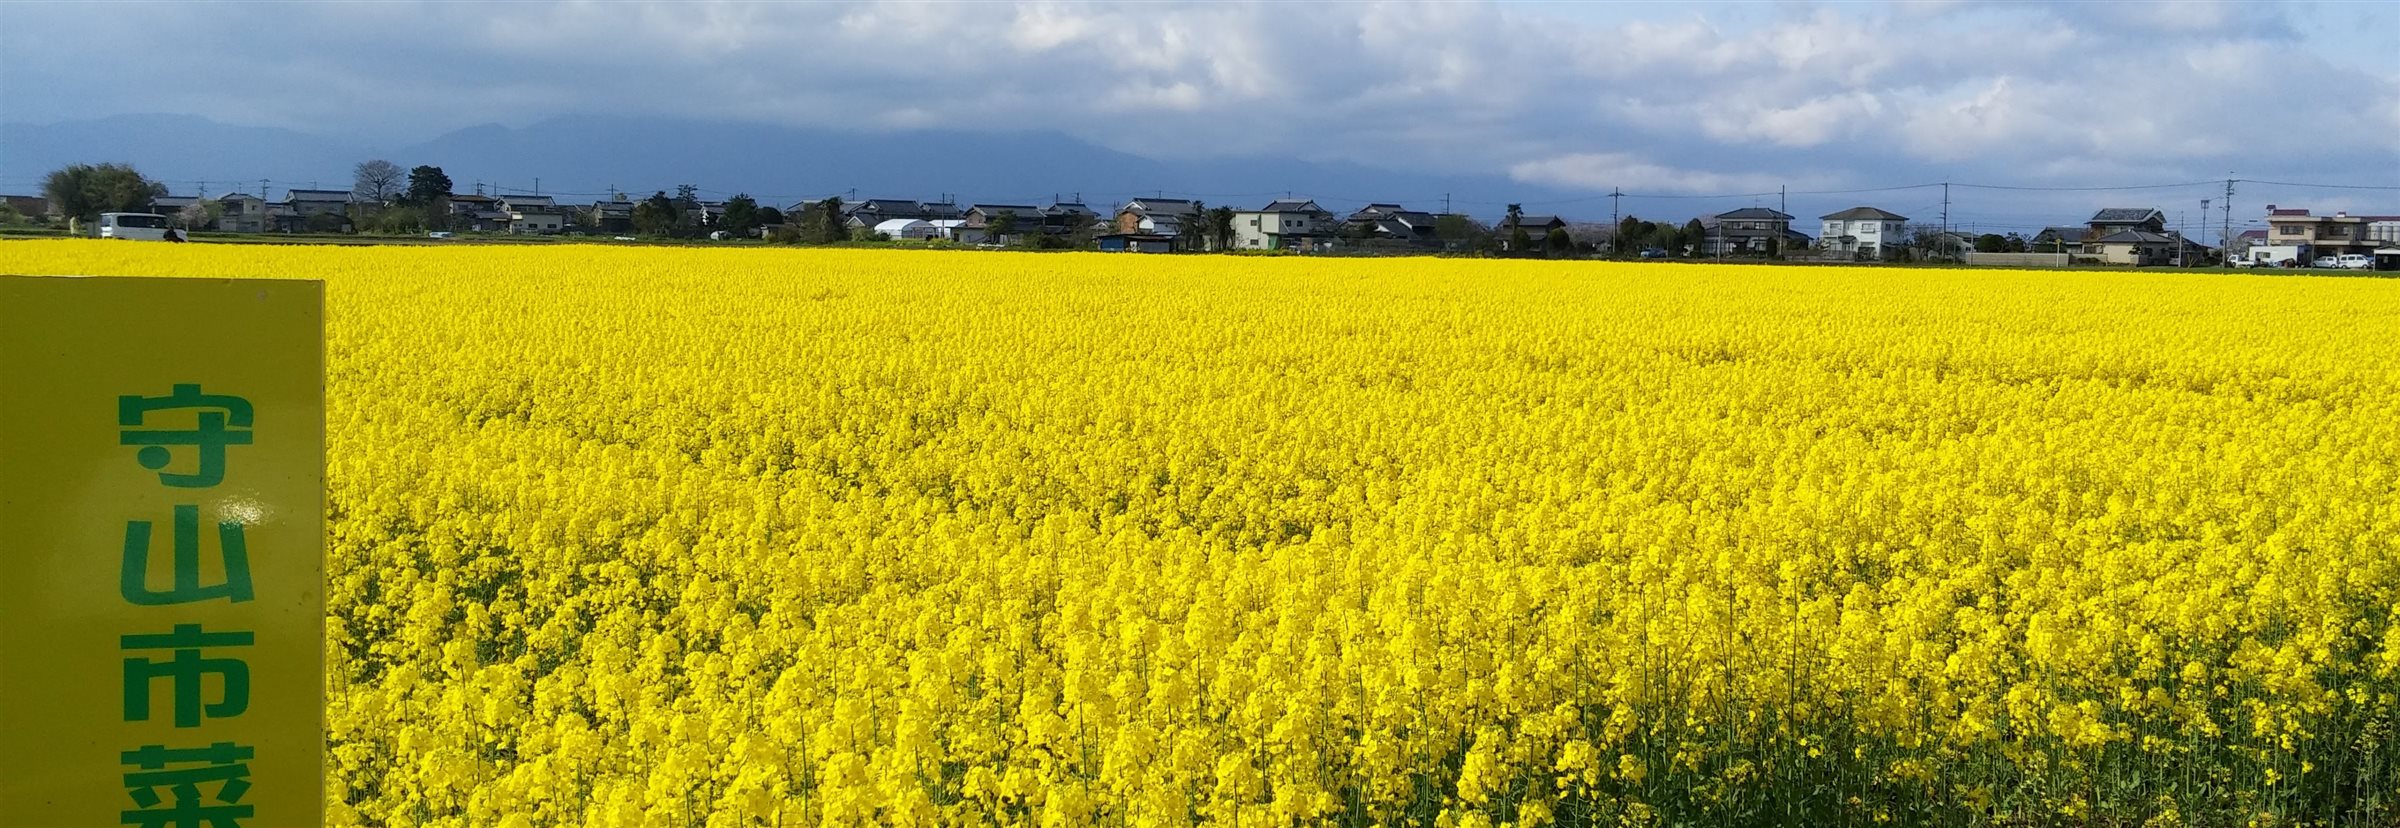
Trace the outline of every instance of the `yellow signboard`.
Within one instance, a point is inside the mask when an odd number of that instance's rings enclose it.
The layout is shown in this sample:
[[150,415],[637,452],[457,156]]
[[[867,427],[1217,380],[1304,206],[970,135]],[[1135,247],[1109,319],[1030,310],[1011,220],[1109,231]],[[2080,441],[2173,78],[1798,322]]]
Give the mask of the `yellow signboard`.
[[32,826],[293,826],[321,824],[324,456],[322,284],[308,281],[0,276],[0,824]]

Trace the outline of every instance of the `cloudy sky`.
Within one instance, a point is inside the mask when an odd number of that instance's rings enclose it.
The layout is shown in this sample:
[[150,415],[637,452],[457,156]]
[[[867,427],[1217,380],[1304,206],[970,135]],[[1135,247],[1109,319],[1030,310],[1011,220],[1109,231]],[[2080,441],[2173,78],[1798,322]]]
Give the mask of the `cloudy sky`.
[[[2241,178],[2400,185],[2400,4],[2359,2],[1771,3],[885,4],[546,2],[161,4],[133,6],[0,2],[0,118],[36,124],[126,113],[190,113],[225,122],[403,142],[478,123],[522,125],[560,114],[600,112],[886,129],[1057,130],[1149,157],[1288,157],[1493,174],[1573,188],[1664,194],[1863,189],[1943,180],[2031,187],[2104,186]],[[2322,190],[2314,203],[2400,212],[2396,191]],[[1895,201],[1936,201],[1924,191],[1902,191]]]

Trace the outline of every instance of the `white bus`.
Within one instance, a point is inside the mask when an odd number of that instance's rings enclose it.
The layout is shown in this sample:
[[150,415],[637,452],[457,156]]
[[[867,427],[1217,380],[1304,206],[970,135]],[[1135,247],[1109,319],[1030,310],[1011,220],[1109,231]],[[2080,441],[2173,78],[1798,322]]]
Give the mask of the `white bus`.
[[183,231],[171,228],[167,216],[151,213],[109,212],[101,214],[98,229],[100,238],[147,240],[186,241]]

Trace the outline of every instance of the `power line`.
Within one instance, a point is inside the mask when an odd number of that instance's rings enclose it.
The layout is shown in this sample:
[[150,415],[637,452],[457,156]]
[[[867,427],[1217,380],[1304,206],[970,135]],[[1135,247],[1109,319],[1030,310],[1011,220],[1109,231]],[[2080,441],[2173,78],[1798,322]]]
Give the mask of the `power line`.
[[2305,183],[2270,181],[2252,179],[2231,179],[2232,182],[2301,188],[2342,189],[2400,191],[2400,185],[2363,185],[2341,184]]
[[2184,188],[2200,186],[2215,187],[2220,181],[2206,181],[2160,184],[2104,186],[2064,187],[2048,186],[2023,186],[1957,183],[1949,185],[1964,188],[2017,191],[2076,192],[2142,190]]

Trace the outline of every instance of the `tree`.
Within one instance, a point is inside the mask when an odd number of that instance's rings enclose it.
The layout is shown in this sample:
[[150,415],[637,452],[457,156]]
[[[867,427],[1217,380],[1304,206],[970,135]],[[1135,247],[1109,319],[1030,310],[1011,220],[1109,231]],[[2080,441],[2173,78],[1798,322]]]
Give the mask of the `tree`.
[[1618,224],[1611,246],[1620,254],[1626,251],[1638,252],[1656,241],[1653,237],[1657,228],[1655,224],[1641,220],[1634,216],[1625,216]]
[[2007,246],[2007,240],[2002,235],[1991,233],[1985,233],[1976,237],[1974,245],[1975,252],[1990,253],[2006,252]]
[[81,224],[95,221],[103,212],[137,212],[147,209],[155,199],[167,195],[167,189],[163,184],[150,181],[128,164],[104,163],[97,165],[74,164],[49,173],[44,179],[43,194],[70,222],[70,232],[79,232]]
[[1521,227],[1522,213],[1521,205],[1516,203],[1506,204],[1503,226],[1510,230],[1506,248],[1509,252],[1520,254],[1530,246],[1531,238]]
[[732,236],[747,236],[761,224],[758,205],[754,199],[745,193],[734,196],[725,203],[723,216],[720,221],[720,228]]
[[1465,215],[1455,214],[1442,214],[1435,219],[1435,236],[1447,250],[1465,250],[1488,251],[1492,243],[1492,236],[1489,229]]
[[1562,256],[1571,253],[1575,247],[1570,235],[1564,228],[1555,227],[1550,230],[1545,239],[1545,246],[1549,254],[1553,256]]
[[336,233],[343,232],[351,226],[351,221],[347,216],[334,212],[326,212],[308,216],[304,223],[306,231],[314,233]]
[[1207,209],[1202,201],[1193,201],[1194,212],[1187,218],[1178,224],[1178,236],[1175,243],[1177,247],[1186,252],[1198,251],[1207,249],[1209,234],[1205,221]]
[[407,178],[398,165],[386,160],[376,159],[359,163],[354,168],[354,182],[352,195],[361,202],[378,206],[388,204],[402,192],[403,181]]
[[1018,218],[1013,210],[1001,210],[989,218],[984,229],[987,237],[997,243],[1014,236],[1017,230]]
[[176,217],[179,224],[187,230],[194,229],[213,228],[223,211],[222,203],[212,199],[202,198],[179,211]]
[[772,206],[762,206],[758,208],[757,219],[760,226],[779,226],[785,223],[786,217],[780,210]]
[[838,197],[829,197],[820,202],[819,209],[821,220],[819,242],[832,243],[845,240],[848,236],[842,211],[843,203]]
[[1686,256],[1697,256],[1706,242],[1707,233],[1706,228],[1698,218],[1692,218],[1685,224],[1678,240],[1678,249],[1673,252]]
[[1903,227],[1903,234],[1914,257],[1927,261],[1957,261],[1968,248],[1958,235],[1943,231],[1937,226],[1921,224],[1911,224]]
[[679,218],[676,206],[661,190],[638,204],[633,210],[632,223],[636,233],[649,236],[662,236],[671,235],[677,227]]
[[454,184],[439,166],[421,165],[410,170],[402,199],[409,203],[425,207],[435,207],[448,200]]
[[1210,230],[1218,250],[1229,250],[1233,248],[1235,240],[1235,209],[1225,206],[1221,206],[1210,210],[1207,214]]
[[389,234],[401,234],[418,232],[425,228],[425,208],[409,205],[400,205],[381,211],[376,217],[373,226],[377,231]]

